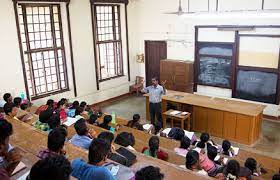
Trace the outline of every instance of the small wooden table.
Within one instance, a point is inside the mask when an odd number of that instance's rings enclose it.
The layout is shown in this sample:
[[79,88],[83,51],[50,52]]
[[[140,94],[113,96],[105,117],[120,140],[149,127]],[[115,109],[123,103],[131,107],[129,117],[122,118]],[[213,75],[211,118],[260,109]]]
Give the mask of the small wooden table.
[[188,112],[188,114],[184,115],[179,114],[177,115],[170,114],[174,111],[176,111],[171,109],[163,113],[163,126],[164,130],[166,127],[166,122],[167,118],[170,118],[171,120],[171,127],[173,127],[173,124],[174,120],[180,120],[181,122],[181,128],[184,129],[185,129],[185,121],[187,120],[188,125],[188,129],[186,130],[190,131],[190,119],[191,113]]

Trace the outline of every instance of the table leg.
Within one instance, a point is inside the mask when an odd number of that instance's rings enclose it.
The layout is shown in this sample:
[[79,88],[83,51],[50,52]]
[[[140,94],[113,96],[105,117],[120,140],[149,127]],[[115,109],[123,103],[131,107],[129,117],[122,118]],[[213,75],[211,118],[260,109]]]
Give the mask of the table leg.
[[163,129],[167,128],[166,127],[166,124],[167,116],[165,115],[163,115]]
[[173,118],[171,118],[171,128],[173,128],[174,127]]
[[185,130],[184,129],[184,121],[185,123],[184,119],[181,119],[181,129]]
[[191,131],[191,121],[190,123],[191,120],[190,115],[187,120],[188,120],[187,125],[188,123],[188,131]]

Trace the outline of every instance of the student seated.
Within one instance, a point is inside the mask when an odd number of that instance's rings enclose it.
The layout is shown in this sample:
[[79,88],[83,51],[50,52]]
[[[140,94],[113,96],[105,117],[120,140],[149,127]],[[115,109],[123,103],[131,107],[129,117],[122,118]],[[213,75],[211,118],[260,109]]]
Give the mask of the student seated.
[[209,159],[217,165],[224,165],[224,160],[223,162],[224,157],[223,156],[219,156],[221,157],[217,160],[215,160],[216,156],[218,155],[218,151],[216,147],[212,146],[209,146],[207,149],[207,155]]
[[[39,130],[48,132],[51,129],[50,124],[54,125],[52,124],[54,123],[50,121],[57,121],[57,118],[53,117],[52,119],[52,116],[59,116],[55,114],[53,114],[53,110],[51,108],[47,108],[47,109],[41,112],[39,116],[39,120],[35,122],[34,127]],[[59,119],[59,123],[60,125],[60,121]]]
[[3,180],[8,180],[14,170],[18,164],[21,160],[21,156],[18,150],[18,149],[12,147],[9,143],[10,136],[11,136],[13,132],[13,128],[11,123],[4,119],[0,119],[0,179]]
[[234,156],[234,152],[232,148],[231,149],[231,145],[230,141],[226,140],[225,139],[222,143],[222,149],[221,153],[228,156],[233,157]]
[[133,147],[135,144],[135,139],[132,133],[124,132],[120,132],[122,133],[118,134],[115,140],[115,143],[122,146],[126,147],[131,150],[136,151]]
[[22,100],[20,97],[15,97],[13,101],[13,102],[17,108],[21,108],[20,107]]
[[261,176],[261,171],[260,167],[258,167],[257,161],[253,158],[247,158],[247,160],[245,162],[244,166],[250,170],[251,174],[251,175],[256,176]]
[[96,114],[92,114],[91,116],[90,114],[90,117],[88,121],[88,123],[94,125],[98,126],[99,124],[98,120],[97,122],[98,116]]
[[79,107],[75,110],[75,116],[74,117],[79,120],[80,119],[84,119],[84,116],[83,118],[82,114],[84,110],[83,108]]
[[192,150],[188,152],[186,156],[186,168],[188,169],[196,172],[203,175],[207,175],[207,172],[202,169],[200,165],[199,158],[199,153],[196,151]]
[[152,166],[149,166],[145,167],[136,172],[135,179],[136,180],[163,180],[164,178],[164,174],[159,171],[161,170],[157,167]]
[[105,115],[103,119],[103,123],[99,124],[99,128],[100,127],[104,129],[109,130],[111,129],[111,125],[110,127],[109,125],[112,120],[112,116],[110,115]]
[[77,109],[80,105],[79,101],[74,101],[69,109]]
[[127,125],[129,127],[137,129],[143,131],[144,130],[143,125],[142,125],[139,123],[140,119],[140,115],[138,114],[134,114],[133,116],[133,120],[130,120]]
[[4,101],[7,103],[12,103],[13,102],[13,98],[10,93],[5,93],[3,96]]
[[69,117],[75,117],[75,112],[76,110],[79,106],[79,102],[78,101],[74,101],[69,109],[68,108],[67,115]]
[[[216,145],[213,141],[213,140],[210,139],[210,135],[207,133],[202,133],[200,137],[200,141],[196,141],[192,144],[195,145],[197,147],[198,142],[199,144],[199,148],[203,149],[206,148],[207,151],[208,146],[213,145],[211,146]],[[204,148],[202,148],[203,146]]]
[[37,161],[32,167],[29,175],[27,178],[27,180],[70,180],[70,175],[72,171],[70,162],[63,156],[59,155],[59,156],[50,157]]
[[72,168],[73,170],[71,175],[77,179],[88,180],[96,179],[101,180],[115,180],[114,176],[111,173],[106,167],[103,167],[107,160],[107,158],[111,150],[111,145],[104,140],[98,138],[93,140],[89,148],[88,157],[88,163],[87,163],[81,159],[77,159],[73,160],[72,164]]
[[91,143],[93,138],[97,138],[95,137],[97,136],[95,131],[91,129],[89,130],[87,126],[86,121],[83,119],[79,119],[74,125],[74,127],[77,133],[78,134],[74,135],[70,141],[73,145],[84,148],[84,149],[88,149]]
[[106,141],[111,145],[111,152],[115,152],[115,146],[113,144],[114,139],[114,135],[113,133],[104,131],[105,132],[101,132],[98,136],[97,138],[102,139]]
[[16,120],[20,120],[16,117],[18,110],[14,103],[7,103],[3,106],[5,107],[3,108],[6,115],[5,119],[9,120],[7,121]]
[[186,157],[186,155],[188,152],[191,142],[191,141],[188,137],[184,136],[181,140],[180,143],[180,147],[178,148],[174,148],[174,151],[177,152],[175,153],[184,157]]
[[55,128],[48,134],[48,138],[47,147],[49,148],[40,151],[37,156],[41,159],[43,159],[49,157],[54,157],[60,155],[66,155],[66,151],[63,148],[65,143],[66,135],[67,137],[67,132],[61,128]]
[[50,99],[49,99],[46,104],[47,105],[43,105],[41,106],[36,110],[35,114],[39,115],[41,112],[47,110],[48,108],[52,108],[50,109],[54,110],[54,100]]
[[55,112],[60,115],[60,118],[62,122],[65,122],[67,120],[67,116],[66,112],[67,104],[67,102],[68,104],[67,99],[63,98],[57,103],[57,110],[56,108]]
[[149,147],[144,147],[142,151],[145,155],[156,158],[163,160],[167,160],[168,158],[168,154],[165,152],[161,150],[160,150],[159,146],[160,144],[159,137],[155,136],[152,136],[149,140]]

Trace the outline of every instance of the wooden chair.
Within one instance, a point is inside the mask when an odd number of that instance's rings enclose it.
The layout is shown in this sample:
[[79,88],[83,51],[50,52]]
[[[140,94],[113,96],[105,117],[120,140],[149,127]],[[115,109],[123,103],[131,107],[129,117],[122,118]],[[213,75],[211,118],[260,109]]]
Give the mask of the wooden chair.
[[138,97],[139,93],[143,87],[144,77],[138,76],[136,76],[135,84],[130,86],[130,93],[136,92]]

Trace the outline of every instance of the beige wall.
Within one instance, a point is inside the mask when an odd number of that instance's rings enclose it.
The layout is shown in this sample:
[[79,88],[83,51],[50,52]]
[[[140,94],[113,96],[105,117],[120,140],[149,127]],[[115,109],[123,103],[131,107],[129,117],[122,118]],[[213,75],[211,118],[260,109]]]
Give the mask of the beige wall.
[[[124,5],[121,6],[122,30],[124,68],[125,76],[123,77],[107,81],[100,83],[100,89],[98,92],[96,85],[93,42],[90,4],[89,0],[71,0],[70,7],[70,16],[73,50],[75,69],[76,81],[78,96],[77,98],[74,97],[70,55],[66,14],[66,7],[64,3],[61,3],[63,30],[64,36],[68,75],[70,88],[69,92],[64,93],[52,96],[50,97],[56,100],[63,97],[69,98],[71,100],[77,99],[86,101],[89,103],[93,103],[105,100],[128,92],[129,86],[134,81],[128,82],[127,69],[127,58],[126,54],[127,50],[126,45],[125,19],[124,12]],[[8,0],[2,0],[0,8],[0,20],[1,24],[0,33],[0,37],[1,41],[0,46],[0,51],[1,57],[0,64],[1,68],[0,75],[0,97],[6,92],[11,92],[13,96],[18,96],[20,92],[25,92],[25,88],[18,42],[15,18],[14,10],[12,1]],[[133,81],[138,72],[132,69],[137,69],[136,64],[132,62],[131,67],[132,70],[131,77]],[[49,97],[34,101],[35,104],[43,104]]]
[[[238,13],[229,13],[222,15],[213,14],[211,15],[202,13],[198,16],[194,15],[187,16],[167,15],[163,13],[168,12],[177,11],[178,7],[178,2],[173,0],[134,0],[129,6],[130,15],[133,14],[133,19],[130,19],[129,24],[131,30],[137,21],[137,29],[134,29],[134,36],[130,36],[130,48],[133,48],[132,56],[134,56],[138,53],[144,53],[144,40],[166,40],[168,47],[168,59],[194,60],[194,27],[197,25],[280,25],[280,13],[276,14],[252,13],[248,14]],[[250,0],[248,3],[242,0],[223,0],[219,5],[219,9],[224,10],[231,10],[254,9],[259,5],[259,0]],[[234,32],[224,32],[207,29],[200,33],[199,40],[219,41],[234,42]],[[200,94],[212,96],[217,96],[229,98],[231,97],[232,91],[228,89],[217,88],[204,86],[198,86],[198,93]],[[279,105],[269,105],[265,110],[265,114],[276,116],[280,115],[278,114]],[[205,11],[205,4],[197,5],[198,1],[194,0],[191,0],[190,5],[190,9],[193,11]],[[145,64],[139,64],[139,73],[145,76]],[[215,1],[210,0],[210,10],[215,10]],[[275,8],[280,8],[280,1],[276,1],[272,2]],[[183,10],[187,10],[187,1],[182,1]],[[269,33],[280,34],[273,30],[269,30]],[[257,30],[252,33],[258,33],[266,30]],[[256,62],[250,62],[253,66]]]

